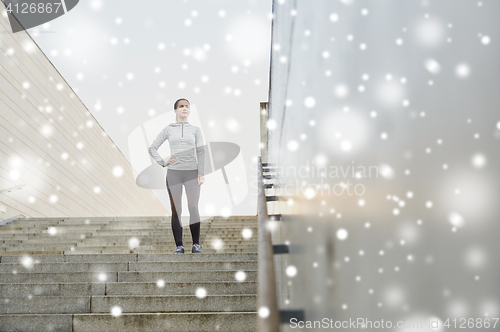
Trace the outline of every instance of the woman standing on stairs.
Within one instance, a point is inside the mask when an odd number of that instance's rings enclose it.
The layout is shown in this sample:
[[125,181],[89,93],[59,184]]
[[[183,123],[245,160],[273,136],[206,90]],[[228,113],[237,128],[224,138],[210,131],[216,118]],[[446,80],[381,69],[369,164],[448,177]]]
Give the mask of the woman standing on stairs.
[[[184,253],[184,249],[182,239],[182,225],[181,221],[182,207],[182,186],[186,187],[186,192],[190,217],[189,221],[193,244],[192,249],[192,253],[201,253],[201,249],[199,244],[200,230],[200,219],[198,205],[200,193],[200,187],[204,182],[204,164],[205,158],[203,142],[200,128],[190,124],[187,119],[190,113],[190,102],[186,99],[182,98],[177,100],[174,104],[174,111],[176,114],[176,122],[170,124],[161,131],[148,149],[149,153],[152,157],[160,166],[167,167],[166,185],[170,200],[172,212],[171,223],[173,233],[177,248],[175,249],[174,253]],[[172,156],[166,161],[159,155],[157,150],[163,143],[163,142],[168,139]]]

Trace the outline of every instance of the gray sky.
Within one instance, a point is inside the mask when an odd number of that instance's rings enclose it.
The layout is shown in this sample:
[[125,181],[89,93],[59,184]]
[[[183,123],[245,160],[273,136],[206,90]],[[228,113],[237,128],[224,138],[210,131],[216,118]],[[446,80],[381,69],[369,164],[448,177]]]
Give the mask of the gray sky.
[[[206,142],[225,141],[239,144],[245,165],[249,193],[245,200],[231,210],[231,214],[256,214],[255,194],[250,182],[255,172],[251,164],[259,154],[259,102],[268,100],[272,0],[233,1],[225,0],[152,0],[145,2],[122,0],[90,0],[80,2],[74,9],[56,20],[28,30],[31,35],[125,156],[130,160],[129,135],[141,124],[172,111],[174,100],[186,97],[195,108]],[[164,190],[154,190],[164,206],[168,207],[168,196]],[[156,137],[159,131],[147,135]]]

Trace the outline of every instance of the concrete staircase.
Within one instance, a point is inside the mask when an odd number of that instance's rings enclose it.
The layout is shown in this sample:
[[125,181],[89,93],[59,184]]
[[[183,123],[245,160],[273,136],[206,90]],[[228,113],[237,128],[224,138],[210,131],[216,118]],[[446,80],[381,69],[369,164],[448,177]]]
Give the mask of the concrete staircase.
[[191,235],[188,225],[182,230],[186,254],[173,254],[175,247],[169,217],[73,218],[33,218],[15,221],[0,227],[0,331],[197,331],[256,331],[257,225],[256,216],[234,216],[229,218],[215,217],[202,222],[200,238],[201,254],[191,254]]

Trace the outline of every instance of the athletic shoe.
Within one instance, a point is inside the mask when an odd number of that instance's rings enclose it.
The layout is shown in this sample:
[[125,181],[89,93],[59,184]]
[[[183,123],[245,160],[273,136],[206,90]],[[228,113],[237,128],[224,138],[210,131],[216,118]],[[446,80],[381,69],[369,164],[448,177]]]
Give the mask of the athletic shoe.
[[193,244],[192,251],[192,253],[201,253],[201,249],[199,244]]
[[176,251],[175,249],[174,254],[180,253],[184,253],[184,248],[181,244],[181,246],[177,246]]

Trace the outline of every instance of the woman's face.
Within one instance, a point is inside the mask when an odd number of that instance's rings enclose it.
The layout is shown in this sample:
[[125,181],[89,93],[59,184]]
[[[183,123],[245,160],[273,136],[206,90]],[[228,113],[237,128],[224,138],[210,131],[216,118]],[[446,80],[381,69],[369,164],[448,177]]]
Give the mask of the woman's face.
[[185,100],[180,100],[177,104],[177,108],[175,111],[176,114],[180,117],[185,117],[187,118],[189,116],[190,110],[189,102]]

